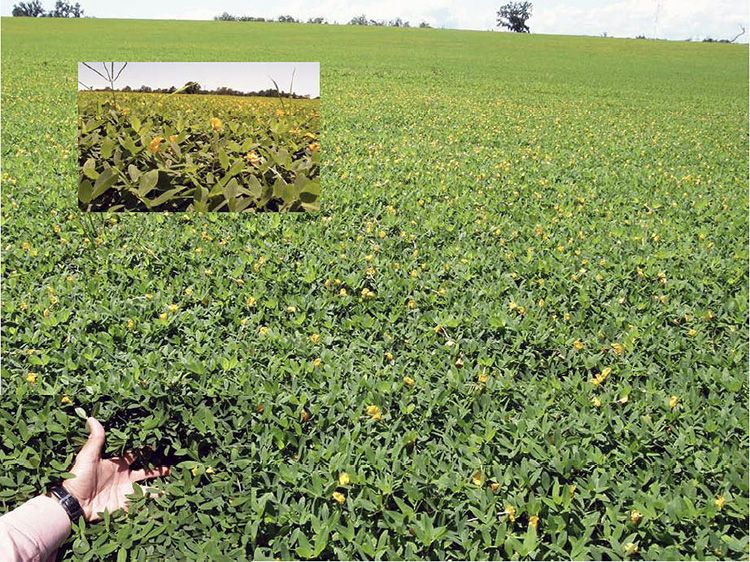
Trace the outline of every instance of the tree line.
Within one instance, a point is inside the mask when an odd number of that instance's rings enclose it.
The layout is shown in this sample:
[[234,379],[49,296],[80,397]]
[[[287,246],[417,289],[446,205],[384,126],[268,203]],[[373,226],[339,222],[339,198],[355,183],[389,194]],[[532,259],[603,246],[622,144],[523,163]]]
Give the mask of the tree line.
[[[190,82],[179,89],[173,86],[168,88],[153,88],[143,85],[136,89],[126,86],[120,89],[115,89],[114,92],[133,93],[148,93],[171,94],[179,91],[180,94],[201,95],[217,95],[251,97],[281,97],[297,99],[310,99],[310,95],[291,94],[273,89],[269,89],[257,91],[244,92],[223,86],[213,90],[203,89],[197,82]],[[103,92],[112,92],[112,88],[108,86],[103,88],[88,88],[88,91]]]
[[[263,22],[296,23],[302,23],[328,25],[329,23],[325,18],[321,17],[310,18],[306,21],[287,15],[282,15],[275,18],[269,18],[249,16],[236,16],[225,12],[220,15],[213,18],[217,21]],[[401,27],[407,28],[412,27],[409,22],[398,18],[391,20],[380,20],[370,19],[365,14],[353,18],[345,25],[376,26]],[[422,28],[430,28],[431,26],[426,22],[422,21],[417,27]],[[338,22],[333,22],[333,25],[339,25]]]
[[12,16],[17,17],[45,17],[68,18],[83,18],[84,12],[79,3],[72,4],[65,0],[58,0],[55,4],[54,10],[49,11],[45,11],[40,0],[35,0],[28,2],[21,2],[13,6]]

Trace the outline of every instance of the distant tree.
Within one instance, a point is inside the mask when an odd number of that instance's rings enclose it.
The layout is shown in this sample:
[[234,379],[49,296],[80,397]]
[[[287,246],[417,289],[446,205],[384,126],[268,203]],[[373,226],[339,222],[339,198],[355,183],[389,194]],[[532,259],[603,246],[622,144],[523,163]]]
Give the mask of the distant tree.
[[49,17],[66,18],[79,18],[83,17],[83,10],[78,2],[74,5],[65,0],[58,0],[53,11],[48,14]]
[[136,91],[143,93],[150,93],[153,91],[151,87],[144,85],[143,85]]
[[314,24],[325,24],[328,22],[322,17],[318,17],[314,18],[309,18],[307,22],[307,23]]
[[348,24],[349,25],[369,25],[369,21],[365,14],[352,18]]
[[282,15],[278,17],[277,21],[283,23],[298,23],[298,21],[292,16],[286,15]]
[[21,2],[18,4],[13,6],[12,16],[17,17],[36,17],[43,16],[45,12],[41,4],[40,0],[34,0],[30,2]]
[[214,17],[214,20],[219,21],[235,21],[237,18],[227,12],[225,12],[220,15]]
[[388,22],[388,25],[392,27],[410,27],[408,21],[404,22],[401,18],[397,18]]
[[419,28],[431,28],[430,24],[426,22],[422,21],[419,25]]
[[122,88],[122,92],[131,92],[132,90],[132,88],[131,87],[126,85],[126,86]]
[[524,33],[529,33],[529,28],[526,24],[527,20],[531,17],[532,7],[532,3],[527,1],[525,2],[511,2],[501,7],[497,14],[497,26],[506,28],[513,32]]
[[201,89],[200,85],[196,82],[187,82],[183,88],[181,93],[190,94],[195,94],[199,93]]

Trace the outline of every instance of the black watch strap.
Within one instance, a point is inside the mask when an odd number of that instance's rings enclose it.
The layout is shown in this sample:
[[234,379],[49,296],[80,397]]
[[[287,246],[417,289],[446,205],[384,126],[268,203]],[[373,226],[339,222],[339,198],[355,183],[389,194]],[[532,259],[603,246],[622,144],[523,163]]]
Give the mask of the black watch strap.
[[83,516],[83,511],[77,499],[72,495],[62,486],[58,485],[49,489],[50,494],[58,500],[72,522],[77,523],[80,517]]

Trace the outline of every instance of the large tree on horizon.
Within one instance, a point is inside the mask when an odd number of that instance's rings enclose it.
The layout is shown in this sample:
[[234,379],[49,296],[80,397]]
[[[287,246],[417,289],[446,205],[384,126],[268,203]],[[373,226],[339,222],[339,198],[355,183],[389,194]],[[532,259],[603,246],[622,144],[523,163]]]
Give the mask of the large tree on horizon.
[[531,16],[532,8],[532,2],[524,1],[526,2],[511,2],[501,7],[497,14],[497,26],[506,28],[513,32],[524,33],[530,33],[529,27],[525,24]]

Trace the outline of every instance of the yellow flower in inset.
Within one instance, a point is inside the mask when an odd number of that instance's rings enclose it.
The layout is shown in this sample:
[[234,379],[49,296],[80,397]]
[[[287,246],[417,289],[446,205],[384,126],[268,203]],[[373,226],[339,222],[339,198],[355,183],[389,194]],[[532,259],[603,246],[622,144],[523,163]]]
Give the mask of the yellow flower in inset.
[[185,295],[190,296],[193,294],[193,290],[191,287],[189,287],[184,290]]
[[44,308],[46,309],[43,312],[43,317],[48,318],[50,314],[50,310],[48,308]]
[[347,296],[347,290],[345,288],[341,288],[339,292],[339,295],[343,297]]
[[384,355],[387,361],[393,361],[393,355],[389,352],[385,352]]
[[153,298],[153,294],[149,293],[147,293],[143,296],[148,300],[152,300]]
[[481,470],[477,470],[473,475],[472,478],[472,483],[477,486],[481,486],[483,482],[483,475]]
[[366,412],[373,420],[378,421],[382,419],[382,415],[380,410],[378,406],[376,405],[371,405],[366,408]]
[[220,119],[213,117],[210,121],[212,129],[217,131],[222,129],[223,127],[222,121]]
[[259,331],[261,335],[266,335],[268,332],[268,328],[264,326],[260,327]]
[[490,489],[491,487],[492,492],[497,492],[500,486],[500,484],[495,482],[495,483],[490,484]]
[[537,530],[539,519],[540,518],[536,515],[531,515],[529,519],[529,524]]
[[721,511],[725,503],[725,498],[721,495],[717,495],[715,502],[715,504],[720,511]]
[[637,510],[632,510],[630,516],[630,521],[637,524],[642,517],[642,514]]
[[127,324],[127,329],[129,330],[133,330],[134,326],[134,322],[132,319],[128,319]]
[[255,298],[251,296],[246,299],[246,303],[248,307],[253,307],[255,306],[257,301],[256,300]]
[[31,384],[35,384],[36,382],[37,375],[35,373],[31,372],[30,371],[27,375],[26,380]]
[[387,235],[386,232],[381,230],[380,232],[379,230],[378,236],[380,239],[384,239],[386,236]]
[[167,313],[161,313],[159,316],[159,318],[163,321],[167,321],[168,316]]
[[584,347],[583,343],[579,340],[576,340],[573,344],[573,346],[575,349],[580,351]]
[[174,304],[172,304],[168,306],[168,311],[171,313],[176,313],[178,310],[178,306]]
[[257,153],[253,150],[253,151],[248,152],[246,156],[247,161],[251,164],[254,165],[258,164],[260,162],[260,158]]
[[344,486],[346,486],[350,484],[350,476],[345,472],[339,474],[338,479],[339,485]]
[[321,147],[320,143],[314,142],[309,145],[309,149],[314,152],[317,151],[319,151]]
[[290,313],[296,313],[297,311],[296,307],[294,306],[288,306],[287,308],[287,312]]
[[591,398],[591,402],[594,406],[594,407],[598,408],[601,406],[601,402],[598,397],[593,397]]
[[310,336],[311,342],[315,344],[319,343],[321,337],[319,334],[315,333]]
[[673,409],[677,406],[678,401],[678,397],[676,396],[671,396],[669,403],[670,408]]
[[311,414],[305,409],[303,409],[301,415],[302,421],[305,422],[309,421],[310,417],[311,419]]
[[510,505],[507,505],[505,510],[508,517],[511,522],[515,522],[515,513],[516,511],[514,507]]
[[316,358],[313,362],[313,366],[317,368],[318,367],[320,366],[322,362],[320,358]]
[[694,329],[690,329],[688,333],[689,336],[694,337],[696,334],[697,336],[697,331]]
[[163,139],[163,137],[159,136],[157,136],[149,143],[148,150],[152,152],[152,153],[156,153],[159,151],[160,145]]
[[64,404],[68,404],[72,403],[72,402],[71,398],[67,396],[63,396],[61,400],[61,403]]
[[411,387],[415,385],[415,381],[410,377],[409,376],[405,376],[403,379],[404,383],[408,386]]
[[478,375],[478,380],[480,384],[484,384],[487,382],[488,378],[488,376],[486,372],[483,372]]
[[340,504],[344,504],[346,500],[346,496],[340,492],[336,491],[337,492],[333,492],[332,496],[334,500],[338,502]]
[[194,477],[197,475],[198,467],[196,466],[191,469],[191,472]]
[[417,304],[415,300],[412,299],[408,301],[408,308],[411,309],[415,309],[417,306]]
[[624,352],[624,346],[618,343],[612,343],[612,348],[616,355],[622,355]]
[[436,334],[440,333],[443,329],[441,325],[437,325],[436,327],[435,325],[434,331]]

